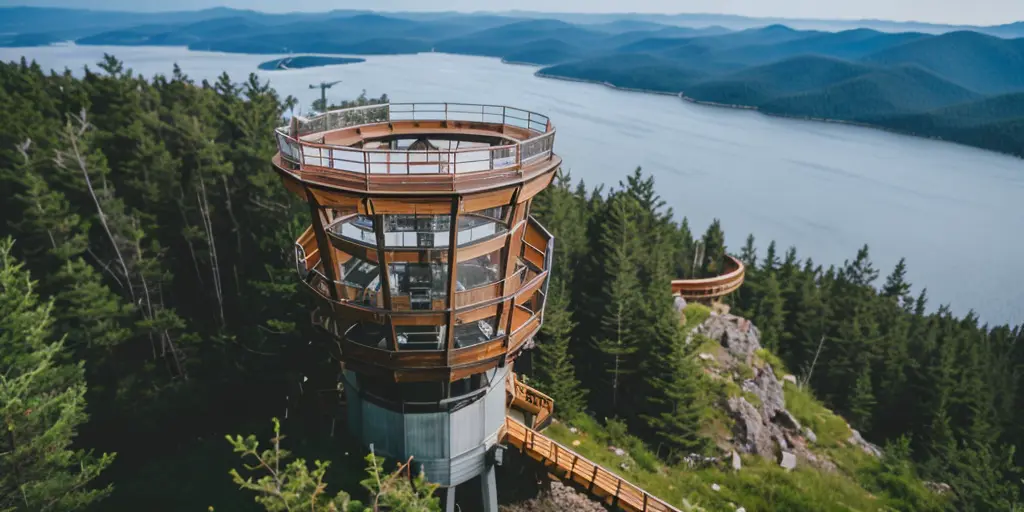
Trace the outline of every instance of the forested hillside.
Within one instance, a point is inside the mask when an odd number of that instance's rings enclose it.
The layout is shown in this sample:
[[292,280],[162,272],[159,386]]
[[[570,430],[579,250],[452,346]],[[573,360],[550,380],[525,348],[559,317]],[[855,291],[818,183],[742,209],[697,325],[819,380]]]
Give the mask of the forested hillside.
[[[1021,426],[1024,407],[1024,332],[1021,327],[980,325],[973,315],[958,319],[942,306],[930,314],[926,289],[912,289],[902,262],[884,276],[871,263],[867,246],[839,267],[824,267],[799,257],[795,248],[780,250],[772,241],[759,251],[752,235],[743,248],[724,248],[722,228],[716,221],[702,236],[692,232],[685,219],[678,223],[656,194],[654,182],[638,171],[611,190],[590,190],[581,182],[575,187],[565,175],[539,198],[534,208],[557,239],[554,277],[541,340],[538,379],[555,400],[560,414],[570,418],[583,409],[597,418],[619,418],[649,446],[663,454],[693,449],[707,394],[693,377],[696,347],[683,345],[669,286],[672,276],[702,276],[727,251],[738,255],[747,267],[747,282],[731,300],[733,312],[752,319],[761,331],[761,341],[830,407],[842,415],[868,439],[904,453],[922,478],[950,484],[956,497],[950,506],[957,510],[1010,510],[1021,505],[1023,456],[1014,450],[1024,436]],[[703,245],[706,258],[700,268],[691,268],[696,244]],[[826,505],[803,504],[798,507],[817,511]],[[879,492],[900,494],[897,488],[881,486]],[[675,413],[666,416],[666,397]]]
[[[308,458],[333,459],[329,486],[356,494],[362,458],[339,427],[332,439],[336,367],[321,346],[309,318],[309,301],[297,291],[292,248],[309,212],[285,191],[268,163],[275,150],[272,135],[291,103],[253,77],[238,84],[224,75],[216,83],[195,82],[176,70],[146,81],[110,57],[80,78],[46,72],[27,62],[0,64],[0,110],[10,114],[0,130],[0,313],[0,359],[5,360],[3,414],[10,436],[0,436],[0,509],[40,510],[44,495],[95,503],[91,510],[183,510],[246,510],[252,496],[241,494],[226,473],[240,461],[223,439],[225,434],[265,432],[269,417],[285,417],[289,448]],[[826,403],[880,445],[907,438],[910,449],[893,452],[915,465],[891,473],[876,461],[862,467],[873,477],[859,484],[887,500],[903,500],[901,483],[921,477],[951,485],[956,510],[1006,509],[1019,503],[1021,457],[1011,447],[1024,438],[1021,328],[981,326],[974,317],[955,318],[945,308],[927,314],[926,293],[909,289],[900,266],[882,283],[865,250],[840,268],[824,268],[770,245],[758,254],[752,242],[738,252],[748,265],[748,283],[734,299],[733,310],[754,319],[766,345]],[[536,201],[535,214],[557,235],[555,273],[537,363],[539,381],[555,398],[564,418],[619,418],[635,438],[671,465],[685,449],[701,449],[702,385],[667,285],[672,277],[712,271],[726,249],[717,222],[701,238],[662,205],[651,181],[637,172],[613,190],[593,191],[564,177]],[[803,480],[748,482],[750,495],[778,488],[787,501],[813,511],[824,495],[792,495]],[[695,240],[702,240],[708,257],[697,269],[690,268]],[[251,457],[244,438],[234,447]]]

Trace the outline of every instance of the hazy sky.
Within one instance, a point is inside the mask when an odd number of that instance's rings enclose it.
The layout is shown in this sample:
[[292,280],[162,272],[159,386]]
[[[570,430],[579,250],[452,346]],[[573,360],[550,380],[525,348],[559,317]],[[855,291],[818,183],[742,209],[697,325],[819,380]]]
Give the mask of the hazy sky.
[[381,10],[418,10],[503,11],[512,9],[542,11],[581,12],[723,13],[760,17],[822,18],[829,19],[879,19],[956,24],[992,25],[1024,20],[1024,0],[522,0],[504,1],[480,0],[379,0],[375,1],[305,0],[6,0],[0,0],[2,6],[19,5],[52,6],[145,11],[190,10],[218,6],[225,6],[270,12],[301,11],[319,11],[350,8]]

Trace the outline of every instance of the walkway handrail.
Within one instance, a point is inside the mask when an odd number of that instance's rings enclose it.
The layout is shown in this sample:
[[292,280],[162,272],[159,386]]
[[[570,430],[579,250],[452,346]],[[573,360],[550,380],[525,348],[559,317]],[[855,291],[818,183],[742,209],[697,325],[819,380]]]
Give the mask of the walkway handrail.
[[506,439],[508,443],[519,448],[532,457],[545,463],[552,472],[564,479],[587,487],[589,492],[608,504],[630,512],[681,512],[679,509],[649,493],[637,486],[546,436],[526,426],[517,420],[506,416]]
[[[275,135],[282,158],[295,164],[369,174],[450,174],[497,170],[515,170],[540,158],[552,155],[555,131],[548,117],[538,113],[506,106],[450,103],[389,103],[329,111],[309,118],[294,116],[290,124],[276,129]],[[522,128],[535,135],[528,139],[501,146],[475,147],[444,150],[405,150],[367,149],[307,140],[308,136],[337,130],[400,121],[431,121],[481,123]]]
[[672,291],[687,299],[705,299],[721,297],[737,290],[742,284],[745,278],[745,266],[739,259],[726,254],[725,261],[725,273],[710,278],[690,279],[676,279],[671,282]]

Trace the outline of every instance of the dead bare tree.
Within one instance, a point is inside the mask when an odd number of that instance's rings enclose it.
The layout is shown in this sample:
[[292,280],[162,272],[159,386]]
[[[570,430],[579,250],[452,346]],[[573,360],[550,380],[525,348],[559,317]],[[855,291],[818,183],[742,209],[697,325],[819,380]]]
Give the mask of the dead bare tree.
[[79,115],[73,117],[75,124],[69,121],[65,127],[67,137],[70,148],[63,151],[56,151],[55,162],[62,169],[69,170],[68,165],[76,165],[82,173],[89,193],[92,198],[97,209],[97,214],[103,228],[113,248],[122,271],[126,279],[128,290],[133,302],[137,301],[131,281],[127,263],[110,228],[108,221],[100,200],[93,186],[90,176],[87,162],[79,147],[79,142],[81,138],[90,128],[84,108]]

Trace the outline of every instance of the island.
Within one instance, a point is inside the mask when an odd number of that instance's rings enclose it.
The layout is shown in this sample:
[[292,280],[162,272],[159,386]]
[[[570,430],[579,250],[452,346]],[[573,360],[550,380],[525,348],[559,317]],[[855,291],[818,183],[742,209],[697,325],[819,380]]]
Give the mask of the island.
[[258,67],[261,70],[276,70],[299,69],[332,65],[336,65],[351,64],[365,62],[365,59],[360,58],[317,56],[303,55],[305,56],[291,56],[277,59],[261,63]]

